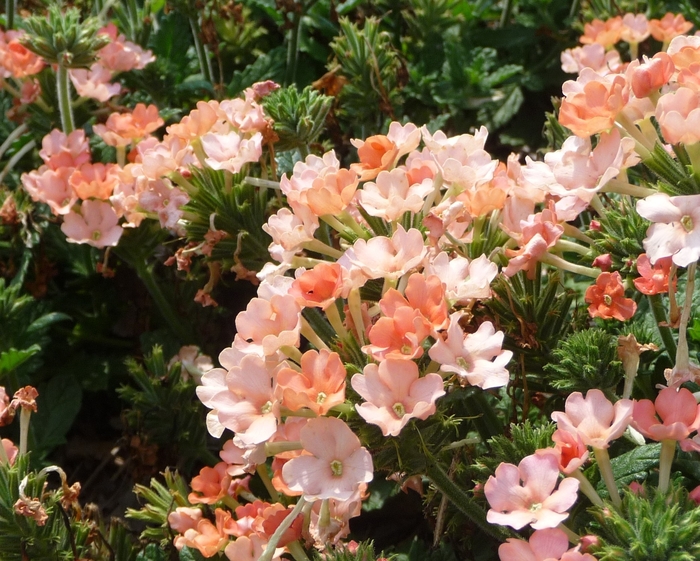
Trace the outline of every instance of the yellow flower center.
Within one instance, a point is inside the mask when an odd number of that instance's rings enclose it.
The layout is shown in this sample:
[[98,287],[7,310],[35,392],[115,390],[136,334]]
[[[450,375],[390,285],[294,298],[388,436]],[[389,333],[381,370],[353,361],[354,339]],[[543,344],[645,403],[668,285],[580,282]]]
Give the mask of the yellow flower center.
[[101,232],[98,230],[92,232],[91,238],[96,241],[100,239],[101,237]]
[[272,408],[272,403],[271,401],[267,401],[261,408],[261,413],[263,414],[267,414],[271,412]]
[[694,227],[694,224],[691,216],[690,215],[686,215],[681,218],[680,222],[684,229],[688,232],[692,231]]
[[316,400],[318,404],[322,404],[325,402],[327,398],[327,394],[323,392],[319,392],[317,396]]
[[330,463],[331,473],[332,471],[333,476],[338,477],[342,476],[343,472],[343,466],[342,462],[338,460],[335,460]]
[[395,402],[397,403],[393,404],[392,409],[397,417],[400,419],[401,418],[406,414],[405,408],[403,404],[399,402]]
[[603,300],[606,306],[611,306],[613,302],[613,300],[611,296],[607,294],[606,293],[603,297]]

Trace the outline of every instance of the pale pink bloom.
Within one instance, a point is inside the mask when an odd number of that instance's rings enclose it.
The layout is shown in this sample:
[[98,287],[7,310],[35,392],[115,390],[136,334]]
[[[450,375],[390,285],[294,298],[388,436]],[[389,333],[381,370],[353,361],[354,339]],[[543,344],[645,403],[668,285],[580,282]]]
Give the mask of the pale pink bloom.
[[233,477],[239,476],[248,473],[254,473],[258,465],[262,464],[266,461],[265,444],[250,445],[246,446],[241,444],[239,439],[234,438],[225,442],[222,449],[219,453],[219,457],[228,464],[227,473]]
[[359,268],[367,279],[382,278],[397,279],[409,271],[420,266],[425,258],[426,250],[422,234],[419,230],[412,228],[407,231],[399,224],[396,231],[391,238],[380,236],[374,237],[369,240],[359,239],[345,253],[337,262],[347,269]]
[[417,364],[412,361],[388,359],[378,364],[367,364],[362,373],[353,375],[351,382],[353,388],[366,402],[355,406],[359,414],[369,423],[379,426],[384,436],[397,436],[411,418],[426,419],[436,411],[435,401],[445,394],[442,377],[438,374],[432,373],[420,378]]
[[470,261],[464,257],[458,256],[450,258],[446,252],[441,252],[436,257],[429,259],[424,270],[424,274],[438,276],[445,285],[445,296],[452,305],[466,305],[471,301],[477,299],[486,299],[491,297],[490,283],[495,279],[499,268],[484,255]]
[[141,166],[143,173],[148,179],[155,180],[167,175],[175,171],[182,173],[189,169],[189,167],[199,165],[191,145],[181,138],[174,136],[169,136],[162,142],[154,142],[151,146],[150,139],[146,139],[137,145],[136,150],[141,159]]
[[[263,359],[255,355],[247,355],[225,375],[225,387],[220,391],[205,392],[198,388],[197,392],[204,405],[215,410],[219,422],[225,427],[235,432],[238,439],[243,445],[252,445],[264,442],[275,433],[279,416],[279,404],[274,395],[274,373],[265,363]],[[220,375],[217,368],[204,375],[203,380]]]
[[252,99],[247,97],[246,99],[240,98],[225,100],[219,103],[219,111],[234,128],[242,133],[257,132],[263,131],[268,125],[262,106],[261,106]]
[[554,209],[554,205],[550,202],[550,206],[538,214],[529,216],[527,221],[520,221],[521,233],[514,236],[521,247],[517,250],[506,249],[506,256],[510,258],[508,265],[502,272],[507,276],[512,276],[521,270],[527,270],[529,279],[535,274],[535,266],[540,257],[553,247],[564,232],[564,228],[559,222],[558,216]]
[[611,129],[614,125],[615,119],[629,101],[629,87],[624,76],[619,74],[610,74],[603,76],[588,68],[584,68],[576,81],[568,81],[561,87],[564,94],[559,115],[559,122],[564,126],[569,128],[576,136],[585,137]]
[[498,548],[499,557],[501,561],[595,561],[595,557],[589,554],[579,554],[579,546],[569,549],[569,540],[565,532],[558,528],[535,530],[528,541],[510,538]]
[[12,441],[6,438],[2,438],[0,444],[4,447],[5,453],[8,458],[10,465],[13,465],[19,453],[19,449],[14,444]]
[[610,442],[620,437],[632,420],[633,402],[628,399],[619,400],[613,405],[599,389],[592,389],[587,392],[585,399],[580,392],[574,392],[570,394],[565,403],[565,412],[553,412],[551,417],[557,424],[558,428],[579,436],[586,445],[599,449],[609,448]]
[[644,247],[651,263],[655,264],[659,258],[671,256],[674,263],[679,266],[686,267],[700,258],[700,195],[670,197],[662,192],[638,201],[636,206],[638,214],[652,222],[647,232],[647,236],[644,240]]
[[472,243],[472,230],[468,229],[472,222],[472,216],[462,201],[457,201],[453,197],[449,197],[431,208],[423,220],[423,226],[428,229],[427,236],[429,245],[441,247],[453,244],[455,239],[463,243]]
[[117,245],[123,230],[118,224],[118,217],[109,203],[97,200],[86,200],[81,204],[80,214],[72,211],[65,215],[61,230],[67,237],[67,241],[74,243],[86,243],[98,248]]
[[635,401],[633,413],[633,426],[646,437],[656,441],[671,440],[681,441],[700,428],[700,408],[693,394],[686,388],[677,389],[672,387],[667,387],[660,391],[654,403],[647,399]]
[[426,196],[433,191],[433,178],[427,178],[416,184],[410,184],[407,171],[403,166],[389,171],[382,171],[377,175],[376,182],[369,182],[365,183],[362,190],[358,192],[358,201],[369,215],[376,216],[388,221],[398,220],[406,212],[416,213],[421,210]]
[[292,411],[307,408],[319,415],[326,415],[331,408],[345,402],[346,370],[338,354],[322,348],[320,351],[312,350],[306,352],[301,356],[301,372],[285,366],[277,371],[276,384],[276,394],[283,405]]
[[249,302],[245,311],[240,313],[235,320],[237,331],[234,341],[234,346],[238,349],[247,353],[258,353],[262,356],[269,356],[274,354],[282,347],[287,345],[298,348],[301,325],[301,308],[293,298],[277,295],[273,295],[269,301],[261,298],[254,298]]
[[561,55],[562,71],[569,73],[580,73],[583,68],[590,68],[601,75],[617,72],[622,63],[618,51],[613,49],[606,52],[605,47],[598,43],[591,43],[583,46],[564,50]]
[[342,420],[334,417],[319,417],[311,420],[301,431],[301,445],[311,455],[303,455],[289,460],[283,467],[283,477],[291,490],[302,491],[306,500],[332,499],[346,500],[352,497],[362,483],[369,483],[373,478],[373,465],[370,453],[360,445],[360,440]]
[[105,102],[122,91],[120,83],[111,83],[112,73],[97,62],[88,69],[78,68],[69,70],[69,76],[79,96],[95,99],[101,102]]
[[509,373],[506,367],[512,357],[513,353],[507,350],[502,350],[504,332],[496,332],[492,323],[487,321],[482,323],[476,332],[469,334],[464,333],[459,323],[463,312],[455,312],[450,317],[450,323],[446,333],[446,339],[439,338],[429,351],[430,358],[440,364],[440,371],[456,373],[463,383],[487,389],[507,385],[509,378]]
[[54,171],[46,166],[42,166],[37,170],[21,175],[22,184],[33,200],[48,204],[54,214],[59,215],[65,215],[72,211],[73,207],[78,200],[78,196],[71,186],[69,180],[75,168],[62,167]]
[[443,282],[437,275],[426,275],[419,273],[414,273],[409,276],[404,292],[405,297],[397,290],[393,288],[387,290],[379,302],[382,313],[387,316],[392,317],[398,308],[408,306],[419,311],[428,323],[434,335],[448,324],[448,310]]
[[661,96],[657,103],[655,115],[665,140],[671,144],[683,143],[692,145],[700,140],[700,93],[690,88],[682,86],[673,92],[667,93]]
[[309,533],[316,547],[320,549],[326,548],[328,544],[337,545],[350,534],[349,520],[360,515],[362,511],[362,502],[367,496],[365,483],[361,483],[358,488],[349,499],[343,501],[331,498],[328,502],[330,517],[330,524],[324,526],[320,524],[321,520],[320,514],[322,502],[318,500],[312,505],[309,528]]
[[40,96],[42,92],[40,84],[37,79],[30,79],[23,82],[20,89],[20,102],[23,104],[30,104],[35,102]]
[[682,35],[674,38],[670,43],[666,52],[672,59],[677,68],[687,68],[700,61],[700,36],[688,36]]
[[216,438],[220,438],[226,428],[219,419],[218,415],[218,411],[211,403],[212,398],[219,393],[228,391],[226,380],[227,370],[238,364],[237,362],[228,366],[225,366],[226,370],[221,368],[214,368],[203,375],[200,381],[201,385],[196,388],[196,393],[201,402],[206,406],[212,409],[207,415],[206,420],[207,431]]
[[298,214],[294,213],[287,208],[281,208],[277,213],[270,216],[267,223],[262,225],[262,229],[272,237],[273,241],[268,248],[271,254],[277,261],[282,262],[282,259],[277,259],[277,255],[287,252],[293,255],[302,249],[304,244],[313,240],[315,231],[319,226],[317,217],[313,216],[313,220],[308,221],[302,220]]
[[664,43],[669,43],[673,38],[686,33],[693,27],[692,23],[686,21],[682,14],[675,14],[668,12],[660,19],[653,19],[649,21],[649,27],[651,35],[657,40]]
[[594,150],[589,138],[571,136],[567,138],[560,149],[546,154],[544,163],[527,159],[527,167],[523,168],[523,176],[531,184],[547,190],[552,194],[562,197],[574,195],[588,203],[612,179],[618,176],[621,171],[638,163],[639,158],[635,152],[635,141],[629,137],[622,138],[617,128],[608,133],[602,133]]
[[394,120],[389,127],[387,138],[395,144],[398,150],[397,160],[404,155],[409,153],[417,148],[421,139],[421,132],[415,124],[409,123],[402,125]]
[[49,134],[45,135],[42,141],[42,148],[39,154],[49,168],[55,170],[65,167],[78,167],[90,161],[91,157],[89,145],[83,129],[77,129],[68,135],[57,129],[53,129]]
[[209,356],[201,353],[201,349],[195,345],[188,345],[180,348],[177,354],[172,357],[168,364],[168,368],[172,368],[178,362],[181,366],[181,376],[183,380],[188,380],[190,376],[197,384],[205,373],[214,368],[212,360]]
[[138,200],[141,207],[146,211],[157,214],[160,223],[162,228],[171,229],[177,229],[178,223],[183,214],[182,207],[190,200],[188,195],[178,188],[173,186],[166,178],[155,181],[148,182],[148,188],[141,192],[138,196]]
[[318,176],[313,182],[311,188],[305,192],[307,205],[310,212],[316,216],[337,215],[349,209],[349,207],[355,196],[359,180],[355,171],[341,168],[337,171],[333,170]]
[[592,22],[584,24],[584,34],[580,38],[581,44],[600,43],[604,48],[609,48],[619,41],[622,27],[622,18],[618,16],[604,21],[595,18]]
[[113,192],[119,182],[118,170],[118,166],[114,164],[90,163],[85,163],[78,168],[71,174],[69,182],[76,195],[81,199],[95,198],[104,200],[109,199]]
[[254,83],[251,87],[245,90],[245,98],[251,98],[255,100],[259,100],[280,88],[280,85],[271,80],[267,80],[263,81]]
[[643,42],[650,34],[649,23],[645,15],[641,13],[636,14],[628,13],[622,17],[622,25],[620,31],[620,38],[628,43],[633,44]]
[[205,163],[213,169],[218,170],[224,169],[232,173],[238,173],[246,163],[253,163],[258,161],[262,153],[262,137],[261,133],[256,133],[250,138],[244,138],[238,133],[233,131],[226,134],[207,133],[201,139],[202,146],[207,156]]
[[[262,555],[266,548],[267,540],[254,533],[249,536],[242,536],[229,543],[223,551],[229,561],[257,561]],[[270,561],[280,560],[284,549],[278,547]]]
[[675,66],[670,56],[665,52],[656,53],[650,60],[645,54],[642,62],[635,60],[630,63],[626,71],[634,95],[638,98],[646,97],[656,92],[669,81],[675,70]]
[[518,466],[502,462],[495,471],[495,476],[490,476],[484,487],[484,492],[491,507],[487,514],[487,520],[491,523],[511,526],[518,530],[529,524],[534,529],[538,530],[555,527],[568,517],[568,510],[576,502],[579,483],[575,478],[566,478],[561,481],[558,490],[554,491],[559,478],[559,469],[556,457],[550,454],[526,456]]
[[409,123],[404,126],[397,122],[392,122],[387,135],[380,135],[372,136],[363,141],[359,139],[352,139],[350,143],[357,148],[360,163],[350,165],[351,169],[360,175],[360,180],[365,181],[373,179],[382,171],[392,169],[396,164],[403,154],[407,154],[416,148],[420,142],[421,132],[414,124]]
[[116,26],[112,22],[98,31],[98,34],[106,35],[110,38],[110,42],[104,47],[97,52],[99,62],[106,68],[114,72],[119,72],[128,71],[134,69],[142,69],[148,64],[154,61],[155,58],[150,50],[145,51],[139,46],[127,40],[124,35],[118,33]]
[[192,507],[178,507],[168,515],[168,525],[176,532],[183,535],[187,529],[196,529],[198,523],[202,518],[202,511],[200,508]]

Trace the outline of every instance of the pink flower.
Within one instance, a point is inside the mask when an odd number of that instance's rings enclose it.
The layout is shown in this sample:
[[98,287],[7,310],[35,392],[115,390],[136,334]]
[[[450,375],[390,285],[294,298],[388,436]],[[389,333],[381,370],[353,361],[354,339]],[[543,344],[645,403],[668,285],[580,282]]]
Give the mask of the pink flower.
[[426,264],[424,274],[438,276],[445,285],[446,297],[452,304],[466,305],[472,300],[490,298],[491,294],[490,284],[499,272],[496,264],[490,261],[486,255],[482,255],[470,261],[464,257],[458,256],[451,257],[445,252],[441,252]]
[[456,374],[465,382],[485,389],[504,386],[508,383],[509,373],[506,367],[512,356],[512,352],[502,350],[503,332],[496,332],[492,322],[483,322],[475,333],[469,334],[464,333],[459,323],[462,313],[458,312],[451,314],[446,340],[438,339],[429,352],[430,358],[440,364],[440,370],[444,372],[452,372]]
[[674,91],[662,95],[657,102],[655,115],[665,140],[671,144],[683,143],[688,144],[694,144],[700,140],[700,94],[689,87],[680,87]]
[[290,288],[289,294],[294,297],[301,306],[308,307],[318,307],[324,310],[331,305],[335,305],[335,301],[341,294],[343,286],[342,269],[337,263],[327,263],[323,262],[316,265],[313,269],[301,272],[297,269],[297,277]]
[[682,14],[675,14],[668,12],[660,19],[653,19],[649,21],[649,27],[651,35],[657,40],[661,42],[667,43],[677,36],[687,33],[694,25],[690,22],[686,21]]
[[384,360],[389,358],[410,360],[423,355],[423,343],[430,334],[430,324],[419,310],[407,305],[403,305],[391,310],[391,315],[381,317],[369,330],[367,334],[370,344],[362,346],[362,352],[370,355],[376,360]]
[[659,193],[637,201],[637,211],[640,215],[653,223],[647,231],[647,236],[644,241],[644,246],[651,263],[655,264],[657,260],[664,257],[671,256],[674,263],[679,266],[686,267],[700,258],[700,195],[670,197],[666,194]]
[[196,528],[198,523],[202,518],[202,511],[200,508],[184,507],[178,507],[168,515],[168,524],[174,531],[180,534],[184,534],[186,530]]
[[247,308],[236,317],[236,327],[238,332],[234,340],[234,346],[244,352],[259,353],[264,356],[269,356],[277,352],[280,347],[287,345],[295,347],[299,346],[299,335],[301,327],[301,309],[294,298],[278,295],[274,295],[268,300],[261,298],[253,298],[248,304]]
[[124,35],[118,33],[116,26],[112,23],[110,23],[98,31],[98,35],[106,35],[110,38],[110,42],[104,47],[97,52],[99,60],[104,67],[115,72],[119,72],[128,71],[134,69],[143,69],[146,65],[155,60],[152,52],[148,50],[144,51],[140,46],[127,40]]
[[649,23],[645,15],[641,13],[637,14],[627,13],[622,17],[622,26],[620,32],[621,39],[629,43],[639,43],[645,40],[650,35]]
[[74,168],[79,167],[84,164],[90,162],[91,157],[89,145],[83,129],[77,129],[68,135],[57,129],[53,129],[49,134],[45,135],[42,141],[42,148],[39,154],[48,167],[53,170],[57,170],[60,168]]
[[597,42],[583,46],[564,50],[561,55],[562,71],[569,73],[580,73],[582,69],[588,67],[602,75],[616,71],[621,64],[621,60],[618,51],[613,49],[606,52],[605,47]]
[[527,541],[510,538],[498,548],[500,561],[596,561],[591,554],[579,554],[579,546],[569,549],[569,539],[563,530],[556,528],[536,530]]
[[668,82],[675,70],[675,66],[671,58],[668,54],[662,52],[656,54],[649,60],[645,55],[641,64],[637,59],[629,65],[626,71],[629,77],[631,85],[634,95],[638,98],[646,97],[657,91]]
[[669,288],[669,277],[672,261],[670,257],[665,257],[657,259],[656,264],[652,266],[647,254],[641,254],[637,261],[637,270],[641,277],[633,280],[634,284],[637,289],[644,294],[651,295],[668,292]]
[[242,138],[240,134],[232,131],[226,134],[219,134],[207,133],[201,139],[202,146],[207,156],[205,163],[213,169],[218,170],[225,169],[232,173],[238,173],[246,163],[257,162],[262,154],[262,137],[261,133],[255,133],[250,139]]
[[384,436],[397,436],[411,418],[426,419],[436,411],[435,400],[445,394],[442,377],[438,374],[432,373],[420,379],[417,365],[411,361],[388,359],[378,364],[368,364],[364,369],[362,374],[355,374],[350,381],[353,388],[366,402],[355,406],[358,412],[367,422],[381,427]]
[[594,284],[588,287],[585,294],[585,301],[590,304],[588,308],[589,315],[593,318],[609,319],[614,318],[621,321],[625,321],[631,318],[635,313],[637,306],[634,300],[624,297],[624,288],[619,271],[612,272],[603,272],[599,275]]
[[556,457],[550,454],[526,456],[517,467],[513,464],[501,463],[496,470],[495,476],[490,476],[484,487],[484,491],[491,508],[487,514],[487,520],[491,523],[511,526],[518,530],[529,524],[537,530],[555,527],[568,517],[568,509],[576,502],[579,483],[575,478],[565,478],[559,485],[559,489],[554,491],[560,474]]
[[162,228],[177,230],[179,221],[183,214],[182,207],[190,200],[188,195],[178,188],[173,186],[166,178],[154,181],[149,181],[147,189],[143,190],[138,196],[138,201],[141,207],[145,210],[157,214],[160,223]]
[[557,423],[558,428],[580,437],[584,444],[599,449],[608,448],[610,442],[618,438],[622,435],[632,419],[633,405],[632,401],[627,399],[619,400],[613,405],[599,389],[588,390],[585,399],[580,392],[571,393],[565,402],[565,412],[553,412],[551,418]]
[[105,102],[121,92],[121,84],[110,82],[112,76],[111,72],[98,63],[94,63],[89,69],[78,68],[69,70],[69,76],[76,90],[81,97],[87,97],[95,99],[101,102]]
[[123,231],[118,224],[118,217],[109,203],[97,200],[87,200],[82,203],[79,214],[72,211],[65,215],[61,229],[70,243],[86,243],[98,248],[109,246],[116,246]]
[[282,471],[284,479],[290,489],[302,492],[307,500],[331,499],[346,500],[353,496],[361,484],[371,481],[373,477],[373,465],[370,453],[360,445],[360,440],[342,420],[334,417],[320,417],[311,420],[301,431],[301,445],[311,455],[303,455],[292,459],[285,464]]
[[359,202],[369,215],[376,216],[388,221],[398,220],[406,212],[417,213],[423,207],[425,196],[434,190],[432,177],[424,179],[419,183],[410,184],[406,168],[401,167],[388,171],[381,171],[374,182],[365,183],[362,190],[357,193]]
[[633,419],[633,426],[646,437],[657,441],[672,440],[681,441],[700,428],[700,408],[691,392],[684,388],[677,390],[671,387],[667,387],[660,391],[654,403],[647,399],[634,402]]
[[557,429],[552,436],[552,440],[554,441],[560,469],[562,473],[569,474],[581,467],[588,460],[589,452],[579,433],[572,433],[561,429]]

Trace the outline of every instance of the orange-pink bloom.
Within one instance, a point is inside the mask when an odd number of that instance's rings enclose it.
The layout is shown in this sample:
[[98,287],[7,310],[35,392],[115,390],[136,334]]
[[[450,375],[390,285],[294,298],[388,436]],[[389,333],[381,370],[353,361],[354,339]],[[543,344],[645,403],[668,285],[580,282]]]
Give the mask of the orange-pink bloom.
[[668,292],[669,288],[669,277],[672,264],[672,260],[670,256],[657,259],[656,263],[652,266],[647,254],[641,254],[637,261],[637,271],[641,276],[633,281],[636,288],[645,295],[653,295]]
[[341,294],[343,287],[343,281],[342,268],[336,263],[327,263],[323,262],[316,265],[313,269],[307,270],[297,276],[289,290],[289,294],[294,297],[301,306],[308,307],[318,307],[325,310],[329,305],[334,305],[335,301]]
[[569,549],[569,539],[566,533],[558,528],[535,530],[528,541],[513,538],[509,538],[498,549],[500,561],[596,561],[595,557],[587,553],[583,554],[579,552],[580,546]]
[[589,304],[588,311],[590,316],[594,318],[609,319],[613,318],[622,321],[629,320],[635,313],[637,306],[633,300],[624,296],[625,289],[619,272],[616,271],[612,273],[608,272],[602,272],[597,278],[595,283],[587,288],[585,295],[585,301]]
[[86,243],[98,248],[117,245],[123,230],[118,224],[118,218],[112,206],[107,202],[96,200],[85,200],[80,207],[80,214],[72,211],[65,215],[61,230],[66,235],[69,242],[76,243]]
[[649,29],[653,38],[660,42],[667,43],[677,36],[686,34],[694,25],[690,22],[686,21],[682,14],[675,14],[668,12],[660,19],[651,19],[649,22]]
[[583,44],[598,43],[607,48],[611,47],[620,40],[622,25],[622,19],[619,15],[604,21],[595,18],[592,22],[584,24],[584,33],[580,38],[580,42]]
[[693,394],[686,388],[677,389],[672,387],[667,387],[660,391],[654,403],[647,399],[634,402],[633,420],[632,425],[646,437],[656,441],[671,440],[681,441],[700,428],[700,408]]

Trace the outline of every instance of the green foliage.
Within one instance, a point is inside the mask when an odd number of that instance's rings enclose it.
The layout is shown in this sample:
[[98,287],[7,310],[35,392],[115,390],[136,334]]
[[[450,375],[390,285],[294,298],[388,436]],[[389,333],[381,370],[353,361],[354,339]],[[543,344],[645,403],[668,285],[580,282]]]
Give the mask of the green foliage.
[[280,138],[275,147],[278,151],[298,149],[304,153],[318,138],[325,126],[325,120],[332,103],[332,98],[321,94],[310,87],[306,87],[300,93],[296,86],[291,86],[279,89],[271,93],[262,100],[266,112],[274,121],[274,130]]
[[[611,459],[611,463],[614,477],[618,488],[625,488],[633,481],[644,481],[647,477],[652,469],[658,466],[661,447],[661,443],[655,443],[636,447],[629,451],[619,455]],[[605,488],[602,482],[599,487],[599,491],[605,493]]]
[[96,51],[108,44],[109,38],[103,35],[98,36],[97,32],[100,27],[100,21],[95,18],[88,18],[82,21],[80,13],[76,8],[69,8],[63,12],[58,4],[50,5],[47,14],[38,14],[30,16],[23,21],[23,27],[27,32],[27,36],[21,40],[24,46],[50,63],[61,64],[65,67],[72,68],[78,68],[89,67],[96,59]]
[[618,346],[617,337],[600,329],[593,328],[575,332],[567,337],[560,340],[552,354],[552,361],[544,367],[549,376],[549,381],[553,387],[569,392],[576,391],[584,393],[590,389],[597,388],[608,392],[613,390],[619,383],[623,375],[622,363],[618,358],[617,348]]
[[626,197],[617,199],[611,198],[609,207],[604,216],[599,217],[600,229],[589,231],[588,234],[595,240],[593,246],[598,254],[610,254],[612,258],[612,270],[618,270],[622,272],[631,272],[633,264],[639,255],[644,252],[643,241],[650,223],[636,212],[633,207],[633,203],[628,201]]
[[340,548],[322,553],[314,550],[313,557],[313,561],[375,561],[384,555],[375,553],[374,544],[371,542],[362,542],[358,543],[356,548],[351,552],[348,547]]
[[190,379],[183,379],[181,366],[178,362],[168,368],[164,359],[162,349],[157,346],[152,349],[152,354],[145,356],[143,366],[132,359],[127,361],[127,367],[136,387],[123,386],[117,392],[131,406],[124,414],[124,419],[132,433],[140,435],[150,444],[157,445],[168,461],[177,463],[188,471],[196,461],[209,461],[211,456],[206,447],[206,431],[204,407],[195,394],[196,383]]
[[[154,478],[150,482],[150,486],[136,485],[134,491],[144,505],[139,509],[127,509],[126,517],[135,520],[148,524],[140,535],[140,539],[155,542],[163,549],[171,549],[172,533],[169,527],[167,520],[169,514],[178,507],[188,507],[192,506],[187,499],[189,488],[185,479],[176,472],[166,469],[163,474],[164,484]],[[144,557],[144,559],[157,559],[157,557]]]
[[197,193],[184,208],[193,215],[187,226],[187,239],[197,245],[203,243],[212,223],[217,230],[223,230],[228,235],[213,247],[210,257],[221,264],[224,270],[228,270],[241,262],[247,270],[259,271],[269,259],[268,246],[272,239],[261,229],[267,221],[270,190],[243,183],[243,177],[234,177],[232,185],[227,185],[222,171],[207,169],[193,171],[191,182],[197,189]]
[[556,428],[553,423],[546,421],[541,421],[535,424],[527,420],[521,424],[511,424],[509,430],[511,436],[499,435],[488,440],[489,450],[488,454],[481,455],[473,467],[483,479],[494,473],[499,464],[503,462],[518,465],[522,459],[535,453],[537,449],[548,448],[553,445],[552,436]]
[[338,116],[363,138],[381,129],[385,115],[394,118],[394,106],[399,101],[397,76],[400,64],[389,34],[380,30],[380,21],[375,18],[367,18],[362,29],[347,18],[340,19],[341,34],[330,44],[338,62],[332,64],[330,68],[337,71],[347,80],[338,97]]
[[700,511],[693,501],[689,500],[685,489],[674,487],[669,494],[656,492],[656,488],[646,487],[644,493],[637,495],[627,491],[624,496],[621,509],[592,509],[596,522],[595,526],[601,539],[601,545],[594,550],[596,557],[602,561],[692,561],[700,557]]

